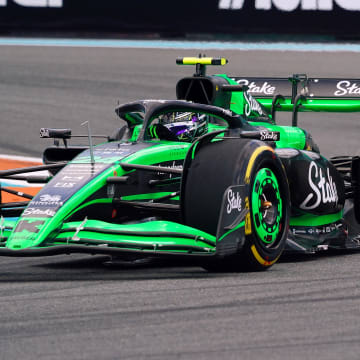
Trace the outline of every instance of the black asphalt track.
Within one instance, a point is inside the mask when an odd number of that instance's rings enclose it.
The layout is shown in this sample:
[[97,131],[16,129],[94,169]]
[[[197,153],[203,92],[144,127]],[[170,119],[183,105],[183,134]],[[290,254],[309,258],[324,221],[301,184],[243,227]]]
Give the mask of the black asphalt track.
[[[103,265],[104,257],[66,256],[33,259],[0,258],[0,359],[242,359],[360,359],[360,301],[359,272],[360,253],[285,258],[265,273],[209,274],[197,266],[169,262],[136,268],[121,266],[111,267]],[[47,48],[36,47],[1,47],[0,54],[0,153],[41,156],[41,149],[51,142],[38,139],[39,127],[73,128],[73,133],[85,133],[79,124],[90,120],[93,133],[108,134],[120,124],[114,113],[115,104],[141,98],[175,98],[175,80],[194,72],[193,68],[175,66],[175,57],[183,55],[198,55],[195,51],[164,50]],[[208,55],[224,55],[231,61],[226,69],[216,68],[210,71],[242,75],[287,76],[296,73],[306,73],[310,76],[359,77],[360,53],[319,53],[208,51]],[[354,154],[359,151],[360,115],[300,114],[300,124],[311,132],[325,155]],[[282,116],[281,121],[290,123],[290,119]]]

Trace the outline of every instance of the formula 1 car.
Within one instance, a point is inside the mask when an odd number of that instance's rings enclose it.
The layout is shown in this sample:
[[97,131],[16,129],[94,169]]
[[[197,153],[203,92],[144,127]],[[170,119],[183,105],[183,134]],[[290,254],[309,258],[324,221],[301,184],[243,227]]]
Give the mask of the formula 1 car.
[[[297,114],[301,111],[360,111],[359,94],[342,93],[347,84],[340,79],[315,79],[300,75],[284,78],[248,78],[223,75],[206,75],[206,65],[226,65],[226,58],[178,58],[177,64],[197,66],[195,75],[181,79],[177,84],[177,100],[142,100],[118,106],[115,113],[127,124],[115,131],[104,143],[95,146],[89,129],[89,146],[69,146],[68,141],[73,137],[69,129],[40,129],[41,138],[54,138],[54,146],[48,147],[43,154],[44,166],[0,171],[0,178],[47,182],[39,193],[27,202],[1,203],[0,256],[38,256],[75,253],[106,254],[115,258],[128,259],[163,256],[170,257],[191,257],[208,270],[264,270],[272,266],[284,251],[311,253],[328,249],[359,249],[360,191],[360,161],[358,157],[341,156],[328,160],[322,156],[310,134],[297,126]],[[292,112],[292,126],[276,125],[276,111]],[[30,178],[25,173],[47,169],[51,176]],[[2,191],[11,191],[3,186]]]

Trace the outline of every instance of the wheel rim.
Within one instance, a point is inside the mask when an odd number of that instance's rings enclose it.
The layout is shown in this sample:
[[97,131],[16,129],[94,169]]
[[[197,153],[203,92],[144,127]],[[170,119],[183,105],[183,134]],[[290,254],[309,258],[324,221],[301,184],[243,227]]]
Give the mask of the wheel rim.
[[278,180],[270,168],[262,168],[256,174],[252,191],[252,201],[251,199],[253,223],[257,236],[261,241],[261,244],[267,248],[274,246],[277,242],[278,236],[281,231],[282,223],[282,202]]

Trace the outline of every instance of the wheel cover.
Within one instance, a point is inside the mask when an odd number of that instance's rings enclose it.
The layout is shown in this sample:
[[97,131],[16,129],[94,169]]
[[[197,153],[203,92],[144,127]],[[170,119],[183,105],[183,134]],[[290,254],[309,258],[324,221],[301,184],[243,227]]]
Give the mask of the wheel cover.
[[254,227],[257,236],[261,241],[262,245],[268,248],[272,246],[277,242],[278,236],[281,231],[282,223],[283,207],[278,180],[270,168],[262,168],[257,173],[254,180],[251,197],[252,214]]

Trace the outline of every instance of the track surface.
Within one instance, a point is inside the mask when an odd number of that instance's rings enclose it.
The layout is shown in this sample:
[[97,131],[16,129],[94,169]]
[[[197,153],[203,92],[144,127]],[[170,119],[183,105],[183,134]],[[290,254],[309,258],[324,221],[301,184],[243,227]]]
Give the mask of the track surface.
[[[38,259],[0,258],[0,359],[249,359],[358,359],[360,350],[360,291],[358,277],[360,254],[348,254],[284,259],[267,272],[242,274],[209,274],[196,266],[165,263],[141,268],[103,266],[103,257],[64,256]],[[117,103],[142,98],[174,98],[176,79],[194,73],[192,68],[175,66],[175,56],[194,55],[194,51],[9,47],[0,47],[0,153],[40,156],[42,148],[50,143],[38,139],[39,127],[71,127],[74,133],[83,133],[80,124],[86,120],[90,121],[93,133],[109,134],[119,123],[113,110]],[[360,54],[350,53],[312,53],[211,51],[211,55],[222,55],[231,59],[226,72],[235,75],[287,76],[297,72],[313,76],[359,77]],[[300,115],[300,124],[311,132],[325,155],[356,154],[359,148],[359,122],[356,115],[308,115]],[[217,67],[216,72],[225,71]]]

